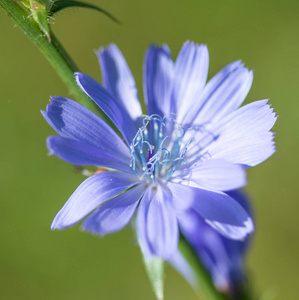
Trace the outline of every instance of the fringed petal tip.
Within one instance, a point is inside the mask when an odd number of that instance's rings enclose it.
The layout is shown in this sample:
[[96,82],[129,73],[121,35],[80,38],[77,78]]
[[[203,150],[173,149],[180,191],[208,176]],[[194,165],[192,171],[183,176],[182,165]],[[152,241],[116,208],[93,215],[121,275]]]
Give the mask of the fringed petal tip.
[[70,227],[76,224],[78,222],[68,222],[68,217],[65,213],[63,207],[56,215],[53,220],[51,224],[50,230],[62,230]]
[[52,221],[50,228],[52,230],[56,230],[59,229],[55,227],[55,223],[54,225]]
[[50,229],[53,230],[61,230],[69,227],[73,225],[65,226],[59,226],[59,224],[56,219],[56,217],[55,217],[52,222],[51,225]]
[[195,49],[201,47],[206,49],[207,51],[208,49],[208,48],[206,44],[201,44],[188,40],[184,42],[182,48],[183,49],[185,47],[187,47],[191,49],[193,48]]
[[78,78],[84,73],[79,72],[75,72],[74,75],[77,82],[78,85],[79,83],[78,82]]
[[82,91],[88,95],[85,91],[83,87],[81,86],[80,79],[83,78],[85,77],[83,76],[87,76],[87,75],[81,72],[76,72],[74,73],[75,79],[76,81],[78,86],[80,87]]
[[103,52],[108,51],[119,51],[119,49],[115,43],[112,43],[108,45],[103,47],[99,47],[99,48],[94,50],[94,53],[97,55],[101,55]]

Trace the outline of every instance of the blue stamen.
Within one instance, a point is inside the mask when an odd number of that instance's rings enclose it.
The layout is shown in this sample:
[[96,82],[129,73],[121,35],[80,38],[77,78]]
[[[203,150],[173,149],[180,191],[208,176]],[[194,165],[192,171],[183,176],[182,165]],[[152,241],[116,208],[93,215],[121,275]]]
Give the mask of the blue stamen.
[[[150,115],[152,116],[143,115],[143,125],[138,129],[137,133],[132,142],[130,148],[131,152],[130,167],[134,174],[140,178],[145,180],[148,184],[156,185],[158,180],[167,180],[174,174],[177,169],[181,168],[182,164],[186,164],[188,148],[195,139],[195,136],[199,133],[202,140],[206,139],[210,133],[206,131],[200,126],[186,129],[176,122],[175,115],[171,116],[164,116],[163,118],[158,115]],[[204,153],[201,159],[208,159],[208,153]]]

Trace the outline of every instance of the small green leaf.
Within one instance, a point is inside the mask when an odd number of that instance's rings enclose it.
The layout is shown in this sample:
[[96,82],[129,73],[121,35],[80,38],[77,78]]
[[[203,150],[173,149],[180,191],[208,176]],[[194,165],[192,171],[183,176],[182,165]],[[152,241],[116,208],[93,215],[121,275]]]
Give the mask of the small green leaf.
[[164,291],[163,293],[164,285],[164,260],[158,257],[153,258],[151,261],[147,261],[144,256],[143,259],[147,273],[157,299],[159,300],[163,300],[164,298]]
[[105,10],[97,6],[90,4],[78,1],[72,0],[58,0],[54,2],[50,10],[50,15],[52,15],[66,8],[71,7],[80,7],[92,9],[96,10],[102,13],[117,23],[120,23],[117,19],[108,12]]
[[38,24],[41,30],[45,35],[48,39],[50,42],[50,30],[48,20],[48,13],[46,9],[41,9],[33,12],[33,17],[34,19]]
[[38,25],[40,29],[45,35],[50,42],[50,36],[50,32],[48,14],[48,6],[49,8],[51,2],[48,1],[50,0],[22,0],[22,4],[30,10],[31,15],[34,20]]

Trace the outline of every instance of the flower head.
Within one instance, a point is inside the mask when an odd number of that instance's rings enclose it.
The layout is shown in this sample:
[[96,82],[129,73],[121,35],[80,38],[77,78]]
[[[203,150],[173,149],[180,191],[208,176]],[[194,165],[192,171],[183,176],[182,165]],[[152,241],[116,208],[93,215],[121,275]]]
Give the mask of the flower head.
[[103,235],[120,230],[129,223],[136,211],[136,227],[138,240],[146,257],[159,256],[167,259],[173,254],[177,247],[182,212],[192,209],[204,219],[207,224],[226,237],[237,240],[243,239],[253,231],[253,221],[241,205],[225,192],[242,187],[246,184],[245,168],[259,164],[274,153],[273,133],[269,131],[275,123],[276,117],[266,100],[257,101],[239,108],[249,91],[253,76],[239,61],[229,64],[206,83],[209,60],[207,46],[186,42],[174,63],[167,46],[157,47],[152,45],[147,52],[144,65],[144,90],[147,114],[142,114],[134,79],[119,49],[114,44],[97,52],[101,66],[104,87],[91,77],[81,73],[76,73],[76,79],[79,86],[102,110],[111,120],[121,133],[123,140],[103,121],[88,109],[73,101],[62,97],[54,97],[43,116],[60,136],[49,137],[47,143],[51,153],[72,164],[100,166],[111,170],[90,176],[79,186],[53,220],[52,229],[61,229],[73,225],[91,213],[82,224],[85,229],[96,234]]

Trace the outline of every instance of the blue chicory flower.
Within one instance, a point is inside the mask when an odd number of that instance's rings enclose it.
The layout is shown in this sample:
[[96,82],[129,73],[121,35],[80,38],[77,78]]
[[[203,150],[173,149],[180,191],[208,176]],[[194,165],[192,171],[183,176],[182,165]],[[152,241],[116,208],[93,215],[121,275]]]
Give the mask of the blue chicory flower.
[[[178,216],[181,231],[186,240],[194,251],[203,265],[210,274],[216,288],[223,293],[228,294],[234,299],[239,299],[239,295],[246,284],[246,274],[244,266],[244,261],[250,240],[250,236],[248,236],[242,241],[231,240],[221,235],[208,225],[202,217],[192,208]],[[169,259],[169,263],[195,288],[197,288],[197,279],[193,268],[186,260],[178,249]],[[231,191],[227,193],[240,204],[246,211],[250,215],[252,215],[248,199],[242,191]]]
[[266,100],[257,101],[239,108],[250,89],[253,75],[239,60],[229,64],[206,83],[209,63],[207,46],[186,42],[173,63],[169,48],[152,46],[147,51],[144,64],[144,93],[148,114],[143,116],[133,76],[120,51],[114,44],[97,52],[101,67],[104,87],[91,77],[81,73],[76,73],[76,79],[79,86],[102,110],[112,121],[123,136],[123,140],[99,117],[75,101],[62,97],[54,97],[43,116],[59,135],[48,137],[47,144],[51,153],[68,162],[77,165],[93,165],[103,167],[110,170],[89,177],[79,186],[53,220],[51,229],[62,229],[75,224],[91,213],[83,223],[83,228],[93,233],[103,235],[121,230],[128,224],[136,212],[136,227],[138,240],[146,258],[150,259],[153,255],[167,259],[177,250],[180,220],[178,214],[191,208],[203,218],[207,224],[226,237],[237,240],[243,239],[255,229],[251,217],[226,191],[240,188],[246,184],[245,168],[259,164],[274,153],[273,133],[269,131],[275,123],[276,117]]

